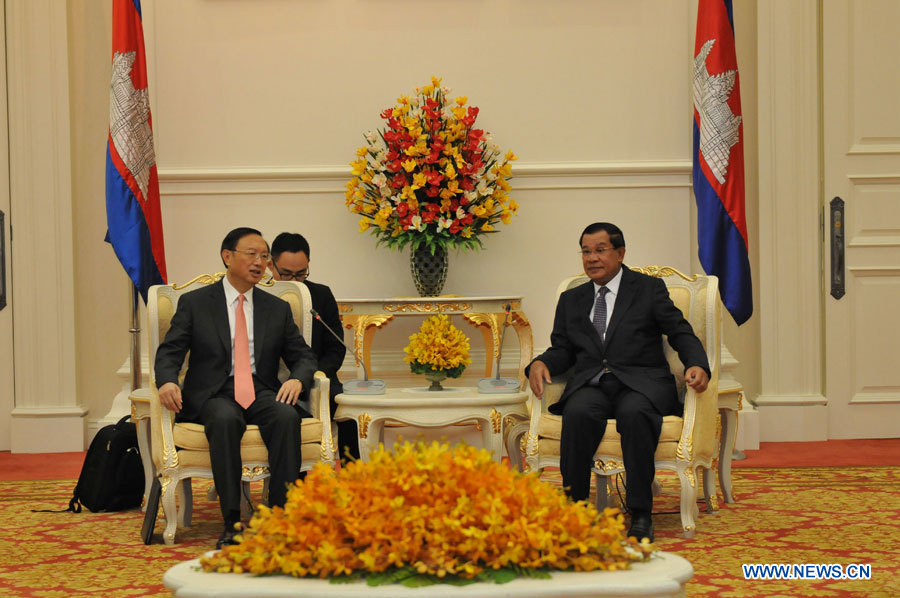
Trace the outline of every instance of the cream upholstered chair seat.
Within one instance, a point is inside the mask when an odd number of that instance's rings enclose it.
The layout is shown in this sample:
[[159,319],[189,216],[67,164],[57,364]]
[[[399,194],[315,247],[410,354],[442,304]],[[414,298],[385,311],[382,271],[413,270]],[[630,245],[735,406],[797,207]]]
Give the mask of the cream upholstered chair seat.
[[[548,414],[541,414],[538,426],[539,450],[542,455],[554,456],[558,459],[560,455],[560,445],[562,421],[561,417]],[[659,444],[656,454],[657,459],[675,459],[675,448],[680,439],[683,427],[683,418],[676,416],[664,416]],[[614,453],[620,445],[621,438],[616,428],[615,420],[609,420],[603,438],[595,454],[595,460],[599,459],[606,455]]]
[[[168,545],[174,543],[176,527],[190,525],[192,509],[191,478],[212,478],[209,448],[204,428],[201,424],[183,422],[175,423],[175,414],[161,405],[151,367],[150,409],[152,458],[162,489],[161,500],[166,522],[163,538]],[[314,417],[301,419],[301,471],[309,471],[317,462],[323,462],[333,467],[335,450],[329,408],[329,379],[321,372],[316,372],[310,394],[310,411]],[[184,285],[159,285],[151,287],[148,297],[149,343],[149,363],[154,364],[157,348],[167,332],[181,295],[202,286],[218,282],[222,274],[201,276]],[[312,326],[310,294],[305,284],[289,281],[270,281],[256,286],[262,290],[276,295],[290,304],[295,322],[305,339],[310,339]],[[257,425],[248,425],[241,442],[242,478],[247,498],[249,481],[269,480],[268,454]]]
[[[201,424],[183,422],[175,424],[173,434],[175,446],[180,450],[205,452],[208,458],[209,447],[204,428]],[[319,457],[322,434],[322,421],[316,418],[306,418],[301,421],[301,448],[303,461],[315,461]],[[242,460],[247,461],[261,460],[267,461],[267,450],[257,425],[248,425],[241,442]]]
[[[635,270],[662,278],[666,284],[672,301],[682,312],[706,350],[712,374],[707,389],[699,394],[685,385],[683,377],[684,369],[675,351],[663,340],[665,353],[679,391],[684,397],[683,416],[665,415],[655,457],[656,468],[678,472],[681,498],[680,512],[685,537],[693,537],[697,513],[697,470],[702,470],[705,499],[709,510],[714,509],[715,499],[713,468],[718,451],[718,387],[721,316],[716,276],[685,276],[673,268],[652,266]],[[559,465],[562,417],[549,413],[548,408],[559,400],[565,388],[565,375],[546,385],[542,400],[531,395],[531,419],[528,433],[525,438],[526,470],[536,470]],[[624,472],[620,439],[615,420],[608,420],[603,438],[594,455],[593,471],[596,481],[598,507],[605,507],[609,500],[609,487],[614,475]],[[586,274],[564,279],[557,290],[557,295],[588,281]]]

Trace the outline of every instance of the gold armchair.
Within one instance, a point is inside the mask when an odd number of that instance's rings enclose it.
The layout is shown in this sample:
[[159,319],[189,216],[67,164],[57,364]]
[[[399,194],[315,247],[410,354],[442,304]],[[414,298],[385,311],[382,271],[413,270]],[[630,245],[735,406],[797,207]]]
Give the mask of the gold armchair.
[[[652,266],[632,269],[664,279],[674,303],[683,313],[706,350],[711,370],[709,385],[702,394],[685,385],[683,378],[684,368],[675,352],[664,339],[665,353],[678,384],[679,392],[685,391],[683,417],[665,416],[655,456],[656,468],[677,472],[680,482],[681,498],[680,513],[685,537],[693,537],[697,513],[697,470],[702,468],[705,498],[709,511],[715,508],[715,495],[713,465],[718,452],[718,382],[720,358],[721,315],[716,276],[685,276],[673,268]],[[525,442],[526,469],[534,471],[559,464],[562,417],[548,413],[548,407],[559,400],[565,386],[565,380],[556,380],[546,387],[542,401],[531,395],[531,422]],[[597,490],[597,507],[607,506],[609,483],[614,475],[624,472],[620,439],[614,420],[609,420],[602,441],[594,455],[594,471]],[[563,280],[557,290],[557,295],[587,281],[585,274]]]
[[[148,296],[149,359],[151,366],[151,383],[149,391],[150,432],[150,449],[154,468],[162,487],[161,501],[166,521],[163,537],[167,544],[174,543],[176,526],[190,526],[192,505],[191,477],[212,478],[209,449],[203,425],[191,423],[175,423],[175,414],[161,405],[152,371],[158,346],[168,330],[180,296],[187,292],[220,280],[221,274],[200,276],[185,285],[159,285],[151,287]],[[301,471],[307,471],[320,461],[334,466],[335,461],[329,407],[329,379],[321,372],[316,372],[310,394],[310,411],[315,417],[301,420]],[[263,479],[265,495],[269,476],[267,451],[257,426],[248,425],[241,442],[242,470],[245,498],[249,498],[249,482]],[[260,289],[276,295],[290,304],[295,322],[305,339],[311,338],[312,319],[309,312],[311,301],[308,289],[300,282],[270,281],[257,285]]]

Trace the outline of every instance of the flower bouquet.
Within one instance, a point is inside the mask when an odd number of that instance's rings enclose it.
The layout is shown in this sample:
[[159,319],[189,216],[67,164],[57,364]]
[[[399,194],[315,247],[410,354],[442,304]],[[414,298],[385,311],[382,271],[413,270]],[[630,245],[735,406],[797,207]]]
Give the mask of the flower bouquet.
[[413,373],[425,375],[432,383],[428,390],[442,391],[440,383],[445,377],[458,378],[471,362],[469,355],[470,346],[468,337],[451,323],[447,315],[439,314],[426,319],[421,326],[419,331],[409,337],[410,343],[404,348],[405,356],[403,360],[410,364],[410,368]]
[[503,583],[520,576],[549,578],[549,570],[586,571],[628,569],[632,562],[648,560],[654,545],[625,537],[623,515],[612,508],[599,512],[588,502],[571,503],[557,486],[542,482],[537,475],[523,475],[495,461],[489,451],[464,445],[404,443],[392,453],[382,448],[373,453],[369,462],[352,461],[337,473],[322,463],[289,490],[285,508],[260,506],[238,543],[201,559],[202,568],[209,572],[316,576],[340,583],[365,579],[369,585],[397,583],[412,587],[444,582],[459,585],[481,581]]
[[420,294],[437,295],[444,281],[420,285],[415,269],[429,267],[416,265],[414,260],[429,261],[423,255],[437,256],[436,278],[446,278],[448,248],[478,249],[482,247],[481,235],[495,232],[497,222],[509,223],[519,206],[510,196],[511,161],[518,159],[510,150],[505,156],[484,130],[474,127],[480,109],[467,105],[467,97],[450,98],[450,88],[440,86],[441,79],[432,77],[432,84],[416,89],[413,97],[401,96],[394,107],[383,110],[381,116],[386,122],[386,128],[366,133],[366,145],[357,149],[357,159],[352,162],[352,179],[347,183],[346,204],[351,212],[360,214],[360,232],[369,231],[390,248],[401,250],[408,244],[411,248],[411,263]]

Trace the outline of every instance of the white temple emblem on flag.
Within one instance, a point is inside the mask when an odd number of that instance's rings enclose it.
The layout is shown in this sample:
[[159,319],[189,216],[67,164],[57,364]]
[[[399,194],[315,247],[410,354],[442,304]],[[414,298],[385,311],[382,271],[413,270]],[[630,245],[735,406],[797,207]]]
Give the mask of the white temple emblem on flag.
[[734,87],[737,70],[730,70],[711,76],[707,70],[706,60],[716,40],[710,39],[704,43],[699,53],[694,60],[693,93],[694,106],[699,115],[700,122],[699,126],[700,138],[699,148],[709,168],[719,183],[724,184],[728,168],[731,148],[739,141],[739,127],[742,117],[734,114],[728,104],[728,100]]
[[110,135],[117,152],[139,186],[143,202],[147,199],[150,171],[155,162],[152,133],[149,121],[150,108],[147,89],[135,89],[131,76],[132,67],[137,53],[133,52],[114,52],[110,90]]

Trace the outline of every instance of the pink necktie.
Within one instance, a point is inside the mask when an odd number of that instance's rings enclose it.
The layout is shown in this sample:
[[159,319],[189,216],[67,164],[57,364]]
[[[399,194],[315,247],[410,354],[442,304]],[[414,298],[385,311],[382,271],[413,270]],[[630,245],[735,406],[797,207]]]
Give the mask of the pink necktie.
[[246,297],[241,293],[236,309],[235,317],[234,352],[234,396],[239,405],[246,409],[255,401],[255,393],[251,369],[248,332],[243,306]]

